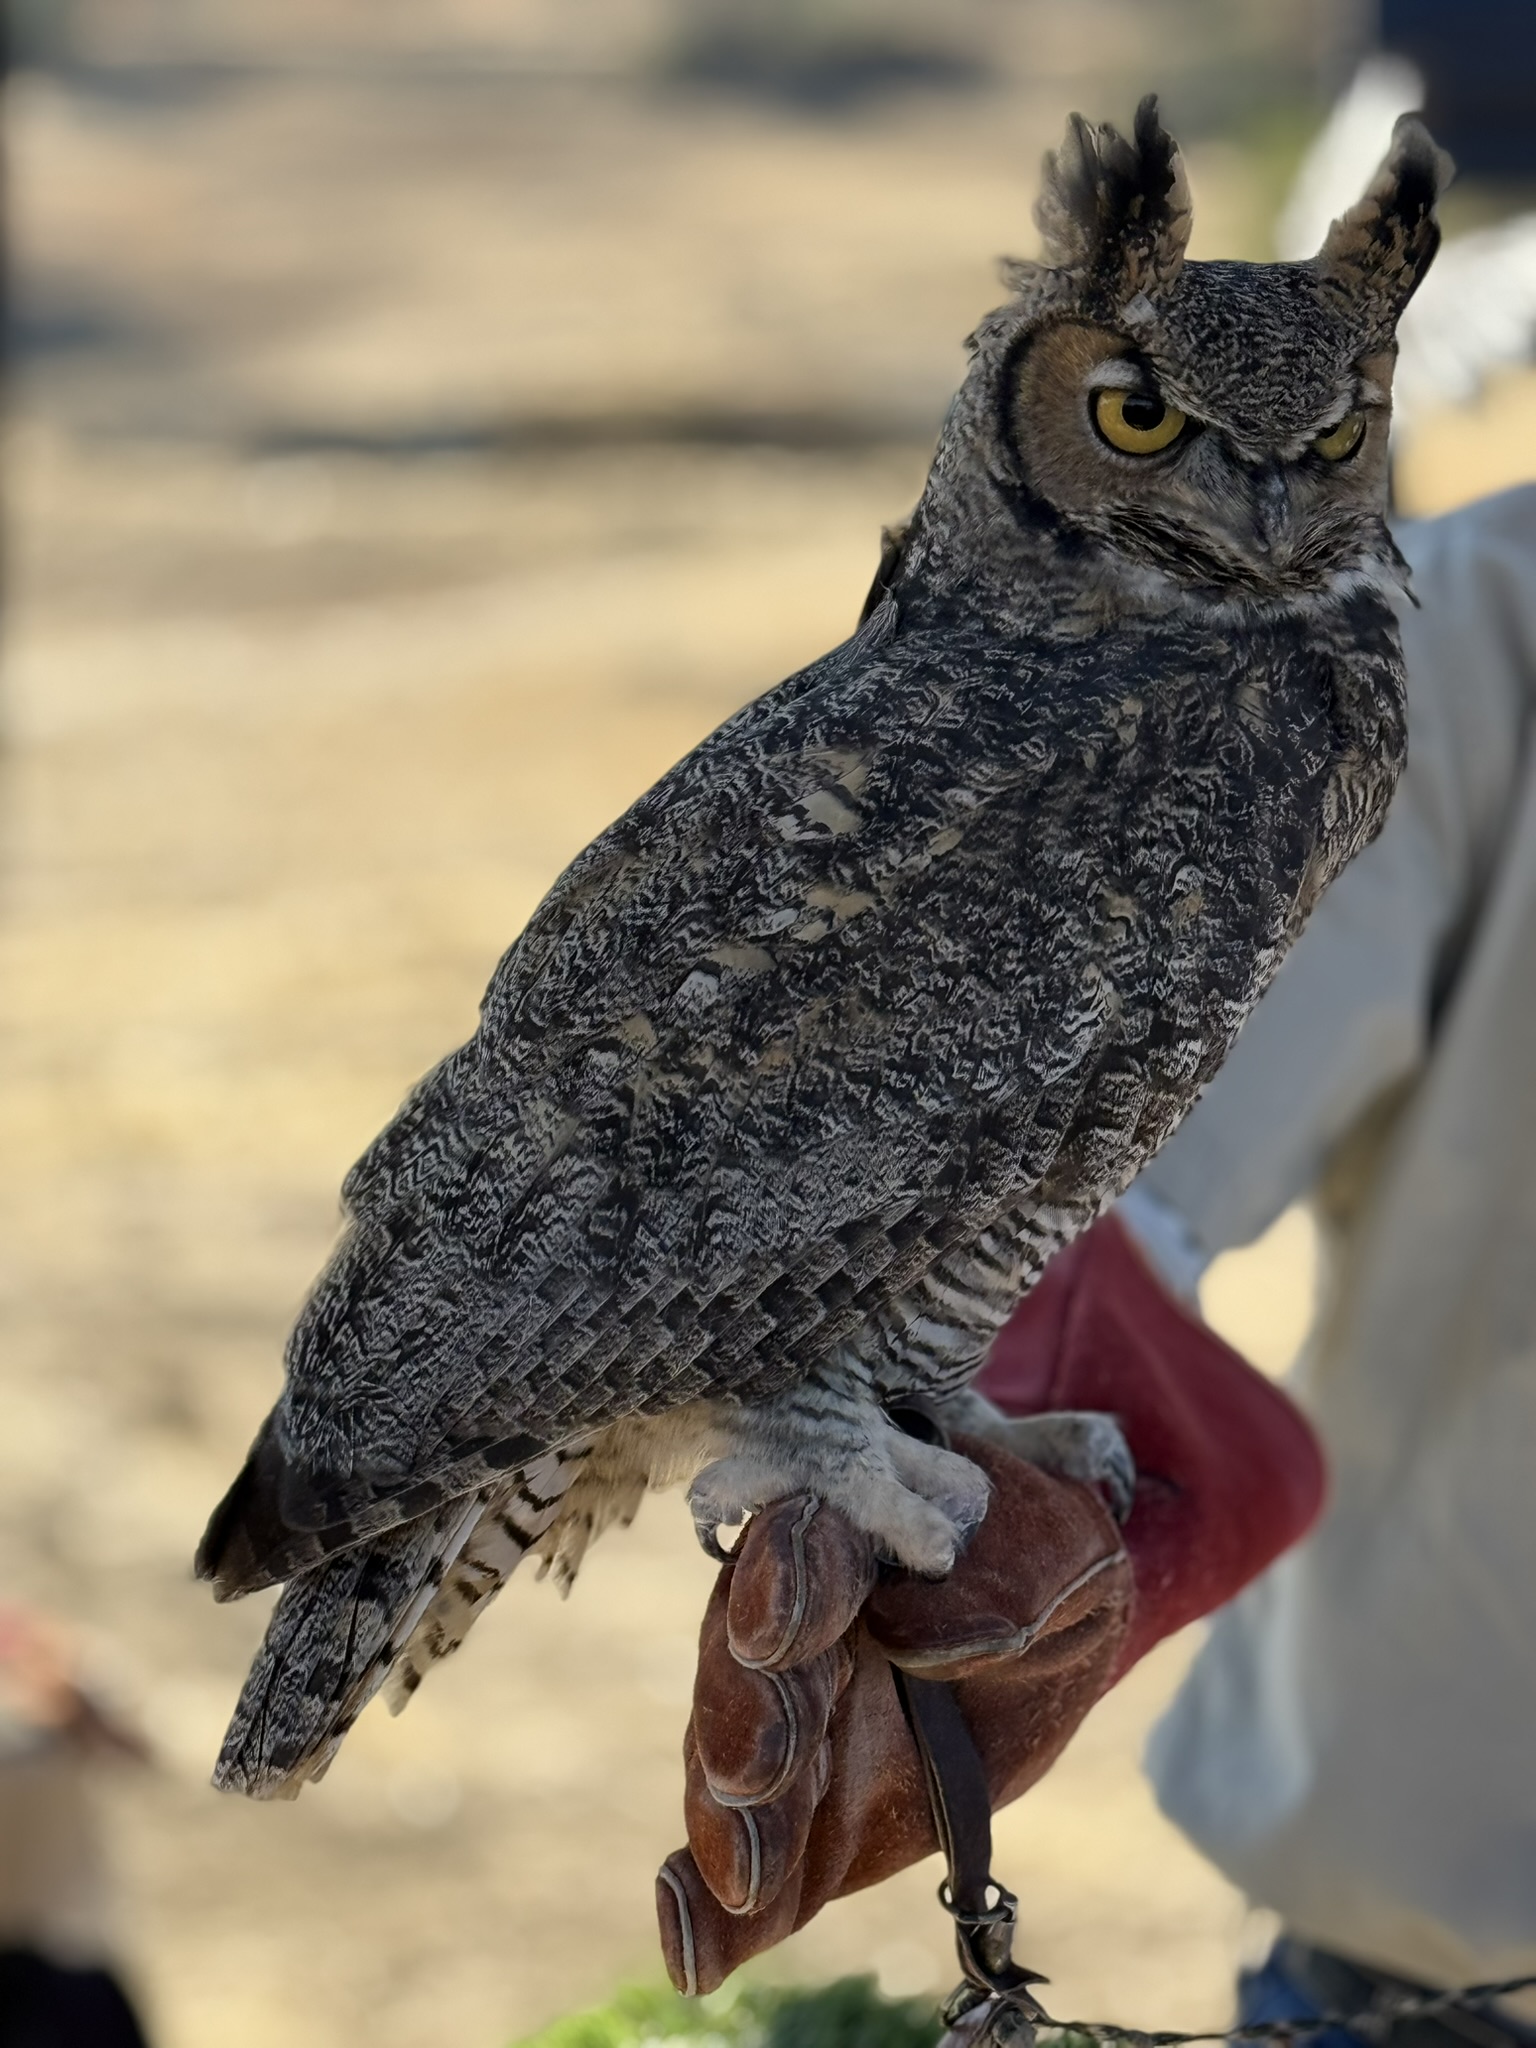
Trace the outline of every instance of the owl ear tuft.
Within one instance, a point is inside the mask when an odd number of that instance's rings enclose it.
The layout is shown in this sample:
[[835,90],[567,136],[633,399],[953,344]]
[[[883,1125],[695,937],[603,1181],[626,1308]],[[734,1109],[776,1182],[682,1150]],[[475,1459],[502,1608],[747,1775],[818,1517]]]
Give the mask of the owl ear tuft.
[[1435,143],[1418,117],[1406,113],[1396,123],[1390,150],[1363,197],[1333,224],[1313,265],[1325,287],[1354,320],[1364,317],[1371,346],[1388,343],[1400,316],[1431,263],[1442,238],[1434,207],[1454,174],[1453,161]]
[[1110,125],[1093,126],[1072,114],[1062,146],[1047,155],[1035,217],[1044,241],[1046,263],[1053,269],[1077,274],[1094,297],[1116,311],[1142,294],[1154,302],[1173,284],[1183,263],[1192,221],[1188,185],[1178,147],[1160,124],[1155,95],[1148,95],[1139,105],[1129,141]]

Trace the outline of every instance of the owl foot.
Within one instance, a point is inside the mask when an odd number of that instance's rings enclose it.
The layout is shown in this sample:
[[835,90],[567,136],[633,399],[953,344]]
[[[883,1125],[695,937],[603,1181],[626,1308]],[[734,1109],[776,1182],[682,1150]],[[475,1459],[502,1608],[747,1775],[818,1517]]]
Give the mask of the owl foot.
[[1096,1411],[1057,1411],[1010,1419],[977,1396],[969,1396],[965,1414],[954,1416],[954,1425],[981,1436],[1019,1458],[1053,1474],[1103,1488],[1116,1521],[1125,1522],[1135,1501],[1136,1467],[1120,1425],[1112,1415]]
[[700,1543],[709,1555],[724,1562],[729,1555],[720,1544],[718,1529],[739,1523],[771,1501],[797,1493],[810,1493],[841,1511],[890,1558],[925,1577],[946,1576],[986,1512],[990,1487],[979,1467],[958,1454],[907,1437],[881,1420],[876,1439],[850,1456],[839,1458],[825,1448],[807,1457],[733,1455],[706,1467],[693,1482],[688,1497]]
[[1124,1522],[1134,1505],[1137,1469],[1120,1425],[1111,1414],[1093,1411],[1060,1411],[1010,1420],[1000,1442],[1017,1456],[1053,1474],[1104,1488],[1116,1520]]

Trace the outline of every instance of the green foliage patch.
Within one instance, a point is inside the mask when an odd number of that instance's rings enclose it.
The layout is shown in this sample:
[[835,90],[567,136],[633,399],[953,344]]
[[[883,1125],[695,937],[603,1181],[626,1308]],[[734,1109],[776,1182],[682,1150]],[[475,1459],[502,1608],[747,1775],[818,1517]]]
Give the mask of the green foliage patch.
[[881,1996],[872,1977],[849,1977],[816,1989],[761,1986],[730,1987],[703,1999],[686,2000],[669,1989],[634,1987],[623,1990],[608,2005],[558,2021],[517,2048],[647,2048],[650,2043],[668,2043],[673,2048],[934,2048],[943,2031],[930,2005],[921,2000],[890,2000]]

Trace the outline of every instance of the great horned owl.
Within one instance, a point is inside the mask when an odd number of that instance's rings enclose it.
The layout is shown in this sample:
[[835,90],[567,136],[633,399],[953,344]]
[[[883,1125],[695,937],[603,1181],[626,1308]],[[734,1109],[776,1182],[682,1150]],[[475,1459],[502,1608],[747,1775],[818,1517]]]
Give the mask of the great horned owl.
[[[729,718],[572,863],[495,971],[474,1038],[427,1076],[345,1181],[346,1230],[290,1338],[285,1389],[206,1534],[197,1565],[223,1599],[288,1580],[234,1716],[215,1782],[263,1796],[320,1773],[362,1704],[390,1670],[401,1698],[532,1546],[569,1574],[594,1531],[631,1514],[646,1484],[683,1480],[705,1537],[773,1497],[804,1491],[840,1505],[901,1563],[942,1573],[986,1505],[973,1464],[893,1426],[889,1405],[917,1393],[961,1411],[991,1337],[1051,1254],[1125,1187],[1207,1082],[1323,887],[1379,828],[1404,755],[1403,674],[1388,592],[1404,572],[1382,520],[1395,322],[1434,253],[1444,160],[1410,119],[1370,188],[1307,264],[1186,263],[1190,210],[1180,156],[1146,100],[1130,140],[1076,118],[1044,171],[1042,261],[1008,266],[1014,297],[980,324],[921,499],[851,639]],[[1106,1448],[1089,1424],[1043,1428],[1019,1447],[1083,1470]]]

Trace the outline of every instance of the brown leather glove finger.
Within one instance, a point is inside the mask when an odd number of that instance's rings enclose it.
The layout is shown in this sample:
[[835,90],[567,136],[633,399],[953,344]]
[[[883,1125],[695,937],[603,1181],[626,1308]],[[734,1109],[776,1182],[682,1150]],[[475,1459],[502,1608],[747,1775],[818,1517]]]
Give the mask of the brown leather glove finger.
[[737,1664],[729,1652],[722,1612],[725,1602],[713,1597],[702,1634],[689,1734],[711,1793],[724,1805],[753,1807],[781,1796],[814,1758],[849,1672],[848,1649],[842,1639],[801,1666],[780,1671],[753,1670]]
[[839,1513],[810,1495],[796,1495],[772,1504],[751,1520],[728,1570],[728,1632],[730,1651],[738,1663],[749,1668],[777,1671],[804,1664],[832,1645],[852,1624],[876,1580],[874,1546]]
[[[1111,1678],[1127,1623],[1131,1577],[1115,1523],[1094,1495],[978,1442],[956,1444],[987,1471],[995,1489],[988,1516],[949,1579],[935,1583],[884,1574],[846,1645],[850,1675],[837,1694],[824,1746],[812,1754],[807,1740],[787,1789],[753,1810],[759,1823],[755,1850],[745,1830],[712,1832],[719,1816],[689,1800],[690,1848],[670,1857],[657,1882],[663,1953],[678,1988],[705,1991],[808,1920],[830,1899],[880,1880],[934,1850],[936,1839],[918,1760],[889,1669],[889,1657],[916,1673],[952,1681],[983,1758],[995,1805],[1014,1797],[1044,1773]],[[804,1639],[819,1642],[837,1610],[828,1599]]]
[[[657,1886],[658,1916],[664,1962],[676,1988],[690,1994],[713,1991],[744,1962],[781,1942],[832,1899],[922,1858],[937,1846],[921,1771],[886,1659],[861,1626],[851,1632],[852,1676],[837,1705],[816,1772],[801,1781],[816,1788],[817,1802],[803,1828],[803,1844],[777,1875],[781,1880],[773,1894],[761,1890],[757,1908],[740,1913],[723,1904],[701,1870],[694,1849],[706,1850],[689,1815],[690,1847],[675,1852],[660,1870]],[[860,1861],[873,1853],[887,1865],[865,1874]]]
[[700,1872],[690,1849],[675,1850],[659,1870],[656,1885],[658,1925],[664,1965],[675,1989],[689,1996],[705,1994],[721,1986],[742,1964],[787,1938],[800,1923],[800,1902],[804,1881],[803,1866],[795,1865],[778,1893],[751,1914],[737,1916],[721,1905]]
[[691,1735],[685,1746],[685,1819],[691,1852],[700,1875],[720,1905],[731,1914],[754,1912],[776,1896],[788,1883],[802,1861],[817,1808],[826,1789],[830,1763],[829,1745],[822,1739],[807,1767],[773,1797],[765,1802],[731,1804],[718,1799],[708,1782]]
[[837,1513],[806,1495],[773,1504],[750,1523],[733,1561],[718,1577],[703,1623],[693,1712],[685,1745],[687,1822],[699,1872],[729,1911],[743,1911],[775,1896],[799,1860],[825,1775],[824,1739],[833,1708],[852,1670],[846,1636],[875,1577],[872,1546]]

